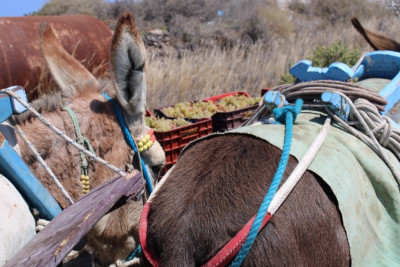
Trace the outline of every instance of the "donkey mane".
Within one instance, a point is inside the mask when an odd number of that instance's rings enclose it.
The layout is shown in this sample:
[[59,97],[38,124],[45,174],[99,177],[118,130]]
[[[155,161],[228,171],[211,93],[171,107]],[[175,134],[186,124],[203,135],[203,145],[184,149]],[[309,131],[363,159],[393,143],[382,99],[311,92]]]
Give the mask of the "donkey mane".
[[[64,97],[57,87],[49,93],[41,95],[39,98],[29,103],[29,105],[39,113],[42,114],[46,112],[53,112],[68,105],[70,98]],[[110,81],[102,78],[99,82],[100,88],[93,87],[88,89],[84,92],[77,91],[73,97],[80,97],[88,93],[92,92],[96,92],[105,93],[111,97],[113,97],[115,94],[114,90],[112,90],[112,85]],[[28,111],[19,115],[13,116],[13,120],[14,120],[16,124],[21,125],[31,121],[35,116],[32,112]]]

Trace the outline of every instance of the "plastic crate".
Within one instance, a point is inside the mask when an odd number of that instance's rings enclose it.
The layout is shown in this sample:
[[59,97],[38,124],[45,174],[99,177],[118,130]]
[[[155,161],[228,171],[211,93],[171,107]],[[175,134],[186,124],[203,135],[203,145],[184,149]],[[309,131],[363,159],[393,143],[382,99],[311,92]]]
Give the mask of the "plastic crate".
[[[227,112],[218,112],[214,114],[211,118],[212,120],[212,124],[213,132],[222,132],[236,128],[240,126],[250,117],[249,113],[257,109],[258,105],[251,106]],[[247,97],[251,97],[248,93],[241,91],[235,91],[202,99],[202,101],[212,101],[214,102],[222,99],[225,97],[235,95],[237,94],[242,95],[246,95]],[[154,109],[155,116],[173,119],[173,118],[167,116],[162,110],[167,107],[172,107],[175,105],[170,105],[172,106],[167,106]],[[199,119],[184,118],[193,122],[201,120]]]
[[265,96],[263,95],[272,89],[273,88],[264,88],[262,89],[261,90],[261,96]]
[[[213,132],[222,132],[236,128],[240,127],[251,115],[253,111],[257,109],[258,105],[255,105],[227,112],[218,112],[214,114],[211,118],[213,123]],[[237,95],[235,94],[241,95],[245,95],[248,97],[252,97],[248,93],[241,91],[235,91],[203,99],[203,101],[212,101],[214,102],[222,99],[228,96]]]
[[226,93],[215,96],[210,97],[202,99],[204,100],[202,101],[212,101],[214,103],[219,100],[224,99],[222,98],[234,95],[247,95],[245,96],[249,97],[251,96],[247,93],[243,91],[235,91],[227,93]]
[[209,117],[205,119],[202,119],[189,125],[184,126],[167,131],[153,131],[156,138],[163,148],[165,152],[166,158],[166,164],[162,172],[163,174],[174,165],[180,153],[185,146],[190,142],[199,138],[207,135],[213,132],[212,125],[212,121]]
[[215,113],[212,117],[212,123],[213,131],[216,132],[222,132],[240,127],[245,121],[250,118],[254,110],[258,108],[258,104],[251,106],[244,108],[243,108],[228,112],[219,112]]
[[[171,117],[164,113],[163,110],[164,108],[173,107],[176,105],[168,105],[170,106],[165,106],[157,108],[154,109],[154,116],[161,118],[172,119],[176,119],[176,117]],[[211,119],[209,118],[182,118],[193,123],[195,123],[202,120],[207,119]],[[194,103],[198,101],[193,101],[189,103]]]
[[165,151],[166,150],[171,149],[182,148],[192,141],[198,138],[212,133],[212,121],[210,118],[206,118],[182,127],[176,128],[169,131],[154,131],[155,136]]

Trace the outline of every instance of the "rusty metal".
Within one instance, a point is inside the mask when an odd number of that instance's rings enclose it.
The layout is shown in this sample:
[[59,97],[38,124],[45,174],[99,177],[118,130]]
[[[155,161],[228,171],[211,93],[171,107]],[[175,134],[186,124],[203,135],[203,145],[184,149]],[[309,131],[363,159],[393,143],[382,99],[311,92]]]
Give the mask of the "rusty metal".
[[144,180],[139,172],[135,171],[125,176],[119,176],[96,188],[69,207],[57,216],[42,230],[5,264],[4,267],[11,266],[57,266],[71,250],[78,243],[103,215],[123,205],[128,201],[138,195],[143,188],[144,184]]
[[72,15],[68,16],[36,16],[14,17],[0,17],[0,88],[5,88],[14,85],[22,85],[26,90],[30,101],[37,98],[38,94],[46,91],[50,81],[40,49],[38,29],[41,22],[47,22],[52,26],[57,36],[66,50],[81,62],[97,77],[106,75],[108,68],[109,52],[112,32],[104,22],[93,17],[84,15]]

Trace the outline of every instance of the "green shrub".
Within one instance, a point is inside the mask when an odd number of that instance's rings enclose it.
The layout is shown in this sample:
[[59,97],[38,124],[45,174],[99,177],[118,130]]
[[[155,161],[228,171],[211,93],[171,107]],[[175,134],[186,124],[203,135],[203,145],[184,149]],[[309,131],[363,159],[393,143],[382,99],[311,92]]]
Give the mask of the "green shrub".
[[293,84],[295,80],[295,77],[289,73],[285,73],[280,76],[279,85],[284,84]]
[[327,67],[331,64],[335,62],[342,62],[350,66],[353,66],[361,56],[361,51],[358,49],[349,49],[345,46],[339,41],[332,44],[328,46],[322,46],[318,47],[313,50],[313,55],[310,59],[313,63],[313,67]]

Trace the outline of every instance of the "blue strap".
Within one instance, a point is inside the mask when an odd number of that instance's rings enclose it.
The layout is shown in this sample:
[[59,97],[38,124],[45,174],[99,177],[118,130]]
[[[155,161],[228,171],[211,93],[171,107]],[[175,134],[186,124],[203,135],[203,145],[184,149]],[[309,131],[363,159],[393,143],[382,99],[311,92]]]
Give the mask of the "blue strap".
[[126,260],[126,262],[133,260],[133,258],[137,257],[141,257],[143,254],[143,252],[140,243],[139,246],[133,251],[131,253]]
[[[134,150],[136,157],[138,157],[138,153],[139,153],[135,143],[126,124],[124,119],[120,111],[116,102],[112,99],[105,93],[101,93],[108,101],[112,102],[118,120],[121,128],[124,134],[126,141],[130,147]],[[140,158],[140,161],[146,182],[146,185],[148,193],[151,194],[153,190],[152,183],[146,167],[144,162],[142,158]]]
[[275,108],[273,111],[275,115],[275,119],[281,123],[285,122],[286,125],[285,130],[285,135],[283,149],[280,161],[278,167],[277,171],[274,176],[270,186],[267,193],[262,202],[245,242],[242,247],[238,254],[233,261],[231,265],[232,267],[236,267],[240,266],[250,250],[260,229],[260,227],[265,216],[267,214],[268,208],[272,199],[275,194],[282,179],[288,160],[290,152],[292,138],[293,132],[293,123],[297,117],[298,114],[300,113],[303,102],[301,99],[297,99],[294,106],[285,106],[282,108]]

